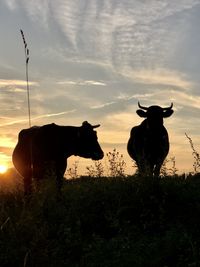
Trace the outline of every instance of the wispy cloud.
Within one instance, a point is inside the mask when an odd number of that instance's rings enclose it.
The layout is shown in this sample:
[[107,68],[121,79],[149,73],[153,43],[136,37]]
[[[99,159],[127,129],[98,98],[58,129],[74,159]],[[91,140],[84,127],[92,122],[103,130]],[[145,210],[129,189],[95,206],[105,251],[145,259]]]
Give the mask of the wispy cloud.
[[[74,113],[76,111],[74,108],[73,110],[60,112],[58,113],[54,113],[44,114],[39,116],[33,117],[31,119],[32,121],[36,121],[40,119],[52,117],[65,115],[66,114]],[[6,122],[2,124],[0,124],[0,127],[6,127],[4,126],[19,124],[27,122],[27,118],[22,118],[24,119],[14,120],[13,122],[13,120]]]
[[[11,147],[9,148],[14,147],[15,143],[12,138],[8,137],[9,136],[3,135],[1,133],[0,138],[0,147]],[[4,152],[3,150],[2,152]]]
[[140,94],[136,94],[130,95],[126,93],[120,92],[118,96],[116,98],[120,100],[124,100],[139,99],[146,99],[151,97],[152,96],[154,95],[149,93]]
[[148,70],[150,69],[133,70],[129,68],[128,68],[123,71],[124,76],[128,77],[137,82],[145,84],[150,84],[165,85],[175,87],[179,87],[186,90],[188,89],[192,89],[193,85],[193,83],[186,78],[183,74],[179,73],[176,71],[170,71],[166,69],[158,69]]
[[73,81],[68,80],[66,81],[62,81],[58,82],[58,84],[63,85],[78,85],[83,86],[81,85],[86,85],[91,86],[89,85],[102,86],[106,86],[106,83],[101,81],[85,80],[84,82],[83,80]]
[[46,0],[42,1],[38,0],[21,0],[20,4],[15,0],[4,1],[11,10],[15,8],[23,6],[29,15],[30,19],[39,21],[41,25],[49,28],[48,24],[53,22],[59,30],[65,37],[65,41],[67,44],[66,49],[62,48],[64,58],[81,58],[89,60],[95,60],[112,63],[115,67],[147,65],[157,62],[164,63],[166,59],[173,55],[174,49],[178,41],[177,34],[180,34],[180,28],[185,26],[184,20],[176,19],[181,23],[175,23],[171,18],[182,12],[193,8],[199,4],[199,0],[180,0],[175,3],[168,0],[159,1],[155,0],[143,1],[129,1],[113,0],[103,1],[95,0],[91,1],[87,0],[76,0],[72,1],[66,0]]
[[[0,79],[0,87],[11,86],[26,86],[27,82],[26,84],[26,81],[22,80],[12,80]],[[37,82],[33,82],[29,81],[29,85],[36,86],[38,86],[38,83]]]
[[200,109],[200,96],[196,95],[192,95],[185,92],[180,92],[173,90],[169,90],[167,94],[167,91],[164,96],[170,93],[171,99],[171,100],[175,102],[180,106],[185,107],[187,106],[193,108]]
[[91,106],[91,109],[99,109],[104,108],[111,105],[115,104],[117,102],[112,101],[112,102],[105,103],[93,106]]
[[17,4],[15,0],[7,0],[6,3],[8,7],[12,10],[14,10],[16,8]]
[[135,65],[148,64],[149,60],[153,61],[165,62],[165,60],[173,51],[174,46],[177,42],[177,33],[181,25],[178,23],[176,24],[169,28],[170,21],[166,21],[166,19],[173,16],[178,13],[192,8],[200,2],[196,0],[191,1],[185,0],[181,0],[176,3],[172,3],[166,0],[162,1],[151,0],[149,1],[125,1],[111,0],[101,3],[97,0],[91,1],[84,0],[80,2],[76,0],[72,2],[68,1],[60,0],[52,3],[52,13],[60,28],[70,42],[73,51],[80,56],[84,54],[86,58],[95,58],[101,61],[110,61],[117,66]]
[[200,96],[196,95],[192,95],[190,92],[184,91],[179,91],[169,88],[165,88],[167,89],[160,90],[156,90],[149,99],[149,104],[153,103],[153,104],[157,103],[160,105],[168,105],[167,102],[174,102],[174,107],[172,108],[176,110],[178,109],[182,109],[186,107],[194,108],[196,109],[200,109]]

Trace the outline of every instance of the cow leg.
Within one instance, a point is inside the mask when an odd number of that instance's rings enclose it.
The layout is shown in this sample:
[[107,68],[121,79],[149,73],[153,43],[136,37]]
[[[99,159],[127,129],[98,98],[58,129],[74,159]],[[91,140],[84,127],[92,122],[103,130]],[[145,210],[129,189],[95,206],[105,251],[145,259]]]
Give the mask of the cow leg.
[[141,161],[139,161],[137,165],[138,165],[138,170],[140,175],[144,177],[148,177],[153,175],[153,166],[150,166],[152,165],[148,162],[150,161],[148,161],[143,158]]
[[28,172],[24,175],[24,180],[23,178],[24,184],[24,192],[25,196],[30,195],[30,194],[32,191],[32,179],[31,174],[32,173]]
[[150,164],[146,164],[145,167],[145,171],[144,172],[145,176],[150,177],[154,176],[153,175],[153,168]]
[[30,194],[32,190],[31,181],[30,177],[25,177],[24,180],[24,193],[25,195],[29,195]]
[[161,170],[162,163],[159,163],[155,165],[154,171],[154,175],[155,177],[159,177],[160,173],[160,168]]
[[149,176],[149,169],[147,165],[143,162],[141,163],[139,163],[138,166],[138,173],[139,175],[144,177]]
[[138,160],[136,160],[136,164],[138,169],[137,172],[138,170],[138,175],[141,176],[143,176],[144,171],[144,167],[143,164],[144,166],[143,162],[142,162]]
[[63,161],[62,159],[56,162],[56,179],[58,191],[60,192],[63,184],[64,175],[67,165],[67,163],[65,159]]

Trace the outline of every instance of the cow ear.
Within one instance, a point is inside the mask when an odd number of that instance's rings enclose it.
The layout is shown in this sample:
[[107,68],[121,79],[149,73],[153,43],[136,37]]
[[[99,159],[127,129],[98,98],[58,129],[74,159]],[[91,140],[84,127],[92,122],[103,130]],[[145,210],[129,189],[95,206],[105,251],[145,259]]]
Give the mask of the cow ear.
[[170,110],[163,111],[163,118],[165,118],[170,117],[173,113],[174,112],[171,108]]
[[141,117],[145,117],[146,119],[147,115],[147,112],[144,111],[140,109],[135,112]]

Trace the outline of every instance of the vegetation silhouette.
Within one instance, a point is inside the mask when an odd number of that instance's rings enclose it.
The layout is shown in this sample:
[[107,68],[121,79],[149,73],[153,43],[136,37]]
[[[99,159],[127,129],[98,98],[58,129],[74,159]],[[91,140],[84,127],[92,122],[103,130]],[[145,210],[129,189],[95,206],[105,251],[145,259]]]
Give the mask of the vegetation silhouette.
[[151,177],[140,177],[136,175],[127,177],[103,177],[96,179],[89,177],[83,177],[64,181],[62,189],[62,197],[58,200],[51,180],[44,182],[38,191],[33,192],[27,202],[24,198],[22,191],[7,193],[0,190],[0,266],[51,266],[88,267],[107,266],[140,267],[147,266],[151,267],[170,266],[200,266],[200,233],[199,229],[200,219],[199,212],[200,192],[200,175],[168,177],[158,180]]
[[[0,266],[29,266],[90,267],[109,266],[133,267],[190,266],[200,266],[200,233],[199,229],[200,219],[200,193],[200,175],[195,168],[193,174],[185,175],[171,175],[176,172],[176,168],[169,169],[165,166],[162,178],[158,180],[153,177],[129,176],[125,175],[119,176],[117,171],[114,177],[104,177],[102,173],[102,167],[99,160],[94,168],[90,168],[90,176],[65,180],[63,185],[61,198],[57,198],[55,185],[51,179],[45,179],[38,190],[33,192],[28,200],[23,195],[22,181],[12,169],[8,173],[0,176],[0,182],[5,181],[0,186]],[[115,148],[107,157],[111,162],[109,174],[121,168],[121,156]],[[19,184],[11,187],[11,182]],[[102,177],[96,176],[98,171]],[[192,148],[197,152],[193,144]]]

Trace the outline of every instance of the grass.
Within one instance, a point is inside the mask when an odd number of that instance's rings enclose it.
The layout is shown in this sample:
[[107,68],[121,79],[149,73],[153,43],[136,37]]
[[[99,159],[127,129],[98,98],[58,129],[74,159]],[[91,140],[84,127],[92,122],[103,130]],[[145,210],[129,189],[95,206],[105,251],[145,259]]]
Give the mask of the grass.
[[186,180],[184,176],[165,177],[160,180],[150,179],[144,180],[137,176],[127,177],[103,177],[99,179],[83,177],[66,181],[62,191],[62,195],[58,197],[54,189],[53,183],[45,181],[40,191],[36,192],[28,199],[24,199],[22,192],[0,192],[0,266],[61,266],[85,266],[89,267],[104,266],[150,266],[154,267],[175,266],[200,266],[200,232],[199,228],[200,220],[200,175],[190,175]]
[[42,266],[55,267],[130,267],[185,267],[200,266],[200,190],[199,157],[190,137],[190,143],[195,162],[194,166],[194,172],[188,175],[177,175],[177,170],[175,166],[175,158],[170,159],[172,164],[171,168],[167,168],[165,163],[163,167],[161,179],[140,177],[138,175],[128,176],[124,173],[125,164],[123,157],[115,149],[107,155],[110,176],[104,177],[104,168],[100,162],[87,168],[88,176],[77,178],[77,166],[75,163],[75,171],[71,170],[71,175],[75,175],[75,179],[65,180],[62,193],[58,195],[55,189],[55,181],[44,180],[40,187],[28,198],[24,198],[21,180],[12,170],[5,176],[0,177],[0,267],[14,267],[23,266],[38,267]]

